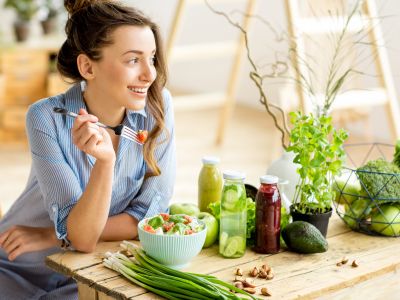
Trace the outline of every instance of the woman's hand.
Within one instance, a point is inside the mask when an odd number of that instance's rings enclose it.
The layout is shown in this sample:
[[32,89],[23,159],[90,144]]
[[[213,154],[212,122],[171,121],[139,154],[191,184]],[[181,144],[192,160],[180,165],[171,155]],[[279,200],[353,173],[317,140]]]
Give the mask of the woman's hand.
[[105,129],[100,127],[95,124],[98,120],[95,116],[88,114],[86,110],[80,108],[79,115],[75,120],[72,130],[72,135],[74,144],[81,150],[86,153],[96,158],[96,160],[104,162],[109,162],[115,160],[115,152],[112,143],[111,139],[108,133]]
[[53,227],[35,227],[21,226],[17,225],[19,226],[14,226],[4,232],[0,234],[0,247],[8,254],[8,258],[11,262],[20,255],[24,253],[38,251],[58,246],[62,243],[56,237],[55,232]]

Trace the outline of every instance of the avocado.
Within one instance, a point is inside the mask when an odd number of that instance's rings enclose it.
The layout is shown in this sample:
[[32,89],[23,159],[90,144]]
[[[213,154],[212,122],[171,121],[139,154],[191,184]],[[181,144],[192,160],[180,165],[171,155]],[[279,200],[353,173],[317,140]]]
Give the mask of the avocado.
[[287,246],[292,250],[299,253],[319,253],[324,252],[328,250],[328,244],[326,240],[317,228],[313,225],[307,222],[301,221],[295,221],[285,227],[282,232],[282,236]]

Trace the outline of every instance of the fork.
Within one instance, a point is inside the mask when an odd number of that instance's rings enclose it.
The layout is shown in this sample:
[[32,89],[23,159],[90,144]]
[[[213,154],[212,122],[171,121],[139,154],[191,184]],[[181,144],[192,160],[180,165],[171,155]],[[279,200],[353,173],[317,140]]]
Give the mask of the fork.
[[[99,127],[106,128],[113,130],[116,135],[120,136],[135,142],[141,145],[143,145],[143,143],[138,139],[138,135],[137,132],[130,128],[122,124],[120,124],[116,126],[109,126],[104,124],[100,122],[97,122],[93,124],[95,124],[99,126]],[[55,113],[59,113],[65,115],[75,118],[79,115],[75,113],[67,110],[63,108],[55,107],[54,106],[53,110]]]

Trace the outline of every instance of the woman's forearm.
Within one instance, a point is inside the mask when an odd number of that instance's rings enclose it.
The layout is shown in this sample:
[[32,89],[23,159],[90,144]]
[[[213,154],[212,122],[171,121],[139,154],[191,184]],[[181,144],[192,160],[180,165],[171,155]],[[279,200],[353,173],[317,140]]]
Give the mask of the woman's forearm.
[[80,199],[70,212],[67,221],[67,226],[68,238],[74,248],[80,251],[87,252],[92,252],[103,231],[107,221],[109,212],[111,199],[115,160],[111,160],[107,162],[97,160],[92,170],[89,181],[85,190]]
[[105,226],[100,238],[103,241],[115,241],[120,240],[135,239],[137,236],[137,227],[138,221],[133,217],[126,213],[122,213],[108,218]]

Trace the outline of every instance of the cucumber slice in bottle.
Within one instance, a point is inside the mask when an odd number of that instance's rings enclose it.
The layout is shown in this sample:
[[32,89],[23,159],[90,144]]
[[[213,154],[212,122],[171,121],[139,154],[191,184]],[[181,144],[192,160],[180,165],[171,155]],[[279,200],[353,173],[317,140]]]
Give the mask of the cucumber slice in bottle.
[[223,248],[225,247],[228,239],[228,234],[226,232],[222,232],[220,235],[219,242],[220,246]]
[[238,236],[233,236],[235,237],[230,237],[227,241],[227,243],[223,253],[223,255],[227,257],[232,257],[236,255],[234,254],[243,254],[243,253],[245,249],[245,241],[242,237]]
[[238,198],[238,193],[237,191],[232,189],[229,189],[224,192],[224,200],[229,203],[233,203],[237,201],[238,201],[239,197]]
[[231,257],[234,256],[239,249],[240,245],[238,240],[234,238],[229,238],[227,242],[226,246],[224,250],[223,255],[227,257]]

